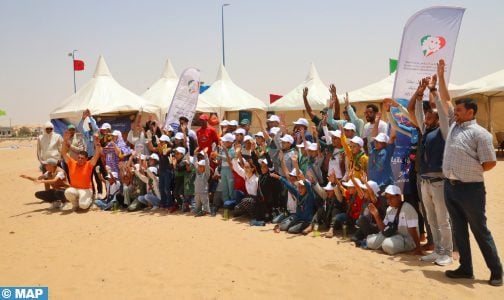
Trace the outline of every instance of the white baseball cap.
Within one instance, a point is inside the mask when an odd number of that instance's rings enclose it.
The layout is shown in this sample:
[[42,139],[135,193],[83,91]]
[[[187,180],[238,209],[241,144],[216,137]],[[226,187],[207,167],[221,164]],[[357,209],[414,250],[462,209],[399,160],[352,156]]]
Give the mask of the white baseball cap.
[[267,122],[280,122],[280,120],[279,116],[275,115],[271,115],[267,120]]
[[253,138],[251,136],[247,135],[244,137],[244,142],[251,141],[253,141]]
[[331,182],[327,182],[329,183],[324,187],[324,190],[331,191],[329,190],[334,190],[334,186],[332,186]]
[[201,166],[206,166],[206,161],[204,160],[200,160],[199,162],[198,160],[198,165]]
[[279,139],[283,142],[287,142],[291,144],[294,142],[294,138],[291,135],[287,134],[285,135]]
[[308,146],[308,150],[313,151],[317,151],[318,149],[318,144],[316,143],[312,143]]
[[389,185],[382,194],[383,195],[387,194],[394,195],[400,195],[402,194],[401,190],[398,186],[394,185]]
[[300,180],[295,182],[296,184],[304,186],[305,184],[304,180]]
[[306,127],[310,126],[309,125],[308,121],[304,118],[299,118],[297,121],[293,122],[294,124],[298,125],[302,125]]
[[114,130],[112,133],[113,136],[121,136],[121,132],[118,130]]
[[167,125],[166,130],[169,131],[174,132],[174,130],[172,126],[171,125]]
[[367,180],[367,185],[369,185],[375,194],[377,196],[378,196],[380,189],[378,185],[375,181],[369,180],[368,182]]
[[[345,186],[350,187],[355,187],[355,186],[352,180],[350,180],[346,182],[341,183]],[[358,178],[354,178],[354,179],[359,186],[362,187],[362,183]]]
[[100,129],[103,130],[111,129],[112,128],[110,124],[108,123],[103,123]]
[[221,121],[219,125],[222,126],[228,126],[229,125],[229,121],[228,120],[225,120]]
[[264,139],[264,135],[262,131],[260,131],[255,134],[254,135],[254,136],[259,137],[263,137]]
[[296,168],[293,168],[291,172],[288,174],[291,176],[297,177],[297,173]]
[[158,154],[154,153],[152,153],[149,158],[152,159],[157,160],[155,161],[159,161],[159,157]]
[[375,137],[373,139],[378,142],[388,143],[389,139],[388,135],[384,133],[380,133]]
[[177,152],[185,155],[186,151],[187,150],[183,147],[178,147],[175,149],[176,151]]
[[364,143],[363,139],[357,136],[355,136],[349,141],[356,144],[357,144],[361,147],[363,147]]
[[238,121],[236,120],[232,120],[228,122],[228,125],[231,126],[238,126]]
[[160,141],[166,142],[170,142],[170,138],[166,135],[163,134],[160,138]]
[[272,127],[270,130],[270,134],[275,134],[273,135],[279,134],[277,133],[281,130],[280,129],[279,127]]
[[142,160],[144,160],[148,157],[146,155],[142,154],[141,153],[140,158]]
[[224,142],[233,142],[235,141],[235,137],[234,135],[230,133],[226,133],[222,138],[221,136],[221,140]]
[[341,138],[341,132],[340,130],[336,130],[334,131],[329,131],[330,135],[333,137]]
[[154,174],[156,174],[157,176],[158,170],[156,167],[152,167],[152,166],[147,169]]
[[246,130],[242,128],[238,128],[238,129],[234,131],[235,136],[237,134],[247,135],[246,134]]
[[[295,146],[298,148],[304,148],[304,146],[305,148],[304,143],[301,143]],[[308,146],[308,148],[311,144],[311,142],[310,141],[306,141],[306,143]]]
[[268,160],[265,158],[263,159],[258,159],[258,162],[264,164],[268,165],[266,164],[268,164]]
[[181,132],[177,132],[175,135],[175,139],[183,140],[184,138],[184,134]]
[[351,123],[352,122],[348,122],[344,125],[343,129],[356,131],[356,127],[355,124]]

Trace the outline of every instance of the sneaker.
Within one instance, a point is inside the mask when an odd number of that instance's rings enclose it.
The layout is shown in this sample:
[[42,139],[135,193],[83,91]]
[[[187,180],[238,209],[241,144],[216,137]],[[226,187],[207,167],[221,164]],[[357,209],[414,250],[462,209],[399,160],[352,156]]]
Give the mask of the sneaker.
[[159,209],[159,206],[154,206],[149,210],[151,211],[155,211]]
[[474,279],[474,275],[472,273],[468,273],[463,270],[459,267],[458,269],[454,270],[447,270],[445,273],[446,276],[450,278],[459,279]]
[[446,266],[452,264],[454,261],[453,257],[450,255],[444,254],[439,256],[434,263],[440,266]]
[[502,273],[498,274],[494,274],[492,273],[490,278],[489,283],[492,286],[502,286],[503,284],[503,280]]
[[206,215],[208,213],[205,211],[202,211],[198,212],[196,215],[195,213],[195,217],[201,217]]
[[61,201],[59,200],[55,200],[57,201],[53,201],[51,207],[53,209],[60,209],[62,205],[61,206]]
[[422,256],[420,259],[421,261],[426,262],[432,263],[436,261],[440,256],[440,255],[435,252],[432,253],[428,255]]
[[451,256],[447,255],[441,255],[435,260],[435,264],[441,266],[445,266],[449,265],[453,263],[453,260]]

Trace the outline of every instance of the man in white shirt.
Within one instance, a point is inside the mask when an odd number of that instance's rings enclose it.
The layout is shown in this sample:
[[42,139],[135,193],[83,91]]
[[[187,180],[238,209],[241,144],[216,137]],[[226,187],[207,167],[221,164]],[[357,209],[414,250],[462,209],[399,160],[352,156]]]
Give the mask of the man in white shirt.
[[[367,122],[364,126],[363,134],[362,138],[364,139],[365,151],[367,154],[372,141],[372,134],[373,130],[376,125],[376,115],[379,111],[379,108],[374,104],[370,104],[366,106],[365,117]],[[379,120],[378,125],[378,130],[377,134],[382,133],[387,134],[388,128],[387,123],[382,120]]]

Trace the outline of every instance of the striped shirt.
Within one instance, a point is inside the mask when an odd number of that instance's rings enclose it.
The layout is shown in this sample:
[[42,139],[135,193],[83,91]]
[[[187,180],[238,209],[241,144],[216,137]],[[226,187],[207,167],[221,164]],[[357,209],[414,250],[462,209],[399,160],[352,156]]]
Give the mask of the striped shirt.
[[463,182],[484,182],[482,162],[495,161],[496,157],[491,134],[485,129],[476,123],[475,119],[461,124],[453,123],[449,130],[444,151],[443,168],[443,172],[445,177],[450,179],[459,180]]

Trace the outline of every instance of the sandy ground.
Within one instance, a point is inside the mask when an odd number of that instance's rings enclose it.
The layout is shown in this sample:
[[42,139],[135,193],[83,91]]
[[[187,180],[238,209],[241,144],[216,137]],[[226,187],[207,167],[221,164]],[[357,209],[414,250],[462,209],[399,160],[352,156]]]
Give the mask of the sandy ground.
[[[32,194],[42,187],[19,178],[19,174],[37,175],[35,148],[31,146],[14,149],[0,149],[0,189],[3,195],[0,210],[0,286],[48,286],[51,299],[159,299],[168,297],[205,299],[268,298],[365,298],[374,297],[392,299],[400,297],[432,299],[461,298],[502,299],[504,289],[487,285],[489,274],[477,245],[472,241],[476,280],[450,280],[444,277],[444,271],[458,266],[442,267],[420,263],[418,257],[406,254],[393,257],[377,252],[358,249],[340,238],[327,239],[273,233],[271,224],[265,227],[250,227],[246,222],[224,221],[219,217],[196,218],[182,215],[168,215],[161,213],[139,212],[134,213],[93,211],[86,213],[57,212],[49,210],[49,204],[40,203]],[[499,162],[497,167],[486,175],[487,189],[487,210],[488,222],[502,257],[504,249],[504,224],[498,220],[504,213],[504,180],[504,162]]]

